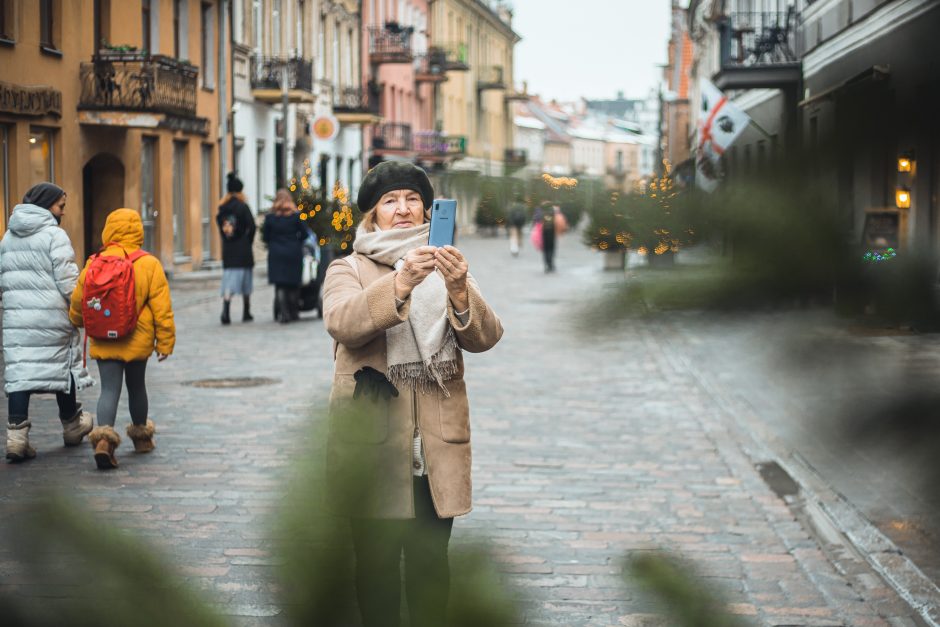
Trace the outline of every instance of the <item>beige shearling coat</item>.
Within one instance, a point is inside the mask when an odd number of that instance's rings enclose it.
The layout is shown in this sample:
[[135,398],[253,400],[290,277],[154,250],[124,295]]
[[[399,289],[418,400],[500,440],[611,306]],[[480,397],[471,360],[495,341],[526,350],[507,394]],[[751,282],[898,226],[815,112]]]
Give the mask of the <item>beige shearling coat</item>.
[[[419,427],[423,443],[432,498],[438,517],[445,518],[466,514],[471,510],[471,455],[469,409],[461,350],[457,350],[458,376],[446,382],[449,397],[436,387],[428,393],[404,389],[388,401],[352,400],[355,387],[354,373],[367,365],[384,374],[387,370],[386,339],[385,330],[407,320],[411,303],[410,297],[400,309],[395,306],[394,269],[355,253],[351,261],[339,258],[330,265],[323,284],[323,310],[325,327],[335,341],[335,370],[330,400],[330,425],[327,449],[327,475],[329,502],[334,512],[348,516],[401,519],[414,517],[412,462],[412,447],[415,424]],[[489,350],[500,340],[503,330],[499,319],[483,298],[476,281],[468,277],[470,307],[466,325],[460,324],[448,299],[448,315],[460,349],[475,353]]]

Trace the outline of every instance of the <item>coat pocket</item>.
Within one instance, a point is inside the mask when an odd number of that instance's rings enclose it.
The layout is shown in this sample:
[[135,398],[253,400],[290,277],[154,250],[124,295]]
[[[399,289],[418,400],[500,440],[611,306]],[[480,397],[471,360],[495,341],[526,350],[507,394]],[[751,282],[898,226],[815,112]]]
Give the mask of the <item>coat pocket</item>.
[[458,381],[449,381],[445,383],[450,394],[449,398],[439,393],[439,416],[442,440],[449,443],[465,443],[470,441],[469,405],[464,381]]
[[352,375],[337,375],[334,381],[330,404],[330,431],[340,441],[353,444],[380,444],[388,438],[389,424],[389,402],[385,400],[374,400],[362,396],[358,399],[354,399],[355,381]]

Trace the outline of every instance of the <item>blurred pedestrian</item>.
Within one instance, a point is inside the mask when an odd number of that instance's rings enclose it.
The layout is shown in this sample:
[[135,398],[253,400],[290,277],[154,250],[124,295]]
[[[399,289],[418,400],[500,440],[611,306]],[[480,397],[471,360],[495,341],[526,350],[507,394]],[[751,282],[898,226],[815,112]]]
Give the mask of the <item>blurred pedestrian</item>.
[[299,216],[299,212],[290,193],[285,188],[277,191],[271,211],[265,218],[262,228],[262,238],[268,247],[268,282],[275,285],[275,298],[274,309],[275,319],[283,324],[299,318],[299,288],[301,284],[304,252],[303,245],[309,233]]
[[461,349],[480,353],[496,345],[502,334],[501,322],[482,296],[462,253],[452,245],[440,248],[427,246],[433,190],[425,171],[409,163],[384,161],[368,173],[359,189],[358,204],[365,212],[354,242],[354,254],[331,263],[324,283],[324,324],[336,343],[327,462],[330,503],[337,513],[350,516],[356,563],[357,598],[365,627],[398,626],[401,592],[400,563],[404,552],[406,597],[412,626],[445,626],[450,583],[448,547],[454,518],[471,510],[471,461],[469,411]]
[[[71,297],[70,318],[75,325],[86,328],[90,356],[97,361],[101,385],[97,409],[97,426],[88,436],[94,447],[94,457],[99,470],[112,469],[119,466],[114,452],[122,440],[114,428],[122,386],[126,383],[131,421],[126,430],[137,453],[147,453],[154,449],[154,424],[149,415],[149,403],[145,380],[146,368],[150,356],[155,352],[162,363],[173,351],[175,343],[175,326],[169,286],[162,266],[158,259],[141,249],[144,239],[143,225],[139,213],[133,209],[121,208],[109,214],[102,232],[103,251],[88,260]],[[100,311],[109,324],[120,325],[126,323],[130,330],[126,335],[107,334],[114,339],[101,339],[92,327],[102,322]],[[132,310],[115,305],[113,313],[103,300],[119,295],[126,288]],[[132,270],[128,281],[122,284],[97,283],[99,275],[104,282],[120,280],[112,268],[120,271],[121,261],[126,261]],[[99,298],[94,290],[104,285],[110,293]],[[98,274],[99,267],[106,270]]]
[[518,256],[520,249],[522,238],[522,231],[527,219],[526,207],[521,196],[517,196],[508,214],[508,225],[510,245],[510,251],[513,256]]
[[28,413],[31,394],[55,393],[65,446],[76,446],[93,428],[93,418],[76,399],[77,391],[94,383],[83,366],[80,332],[69,322],[69,301],[79,275],[74,252],[67,234],[59,225],[65,212],[67,196],[63,189],[45,181],[30,188],[10,216],[7,230],[0,244],[0,289],[3,306],[3,321],[4,390],[8,397],[8,414],[6,457],[10,462],[18,462],[37,455],[27,438],[32,424]]
[[232,297],[240,294],[243,299],[243,322],[251,322],[253,318],[250,309],[250,298],[253,291],[253,269],[254,265],[253,246],[256,230],[255,220],[243,194],[243,183],[233,171],[227,175],[226,196],[221,200],[216,220],[221,233],[223,270],[221,293],[223,300],[223,308],[221,319],[223,325],[231,324],[230,309]]

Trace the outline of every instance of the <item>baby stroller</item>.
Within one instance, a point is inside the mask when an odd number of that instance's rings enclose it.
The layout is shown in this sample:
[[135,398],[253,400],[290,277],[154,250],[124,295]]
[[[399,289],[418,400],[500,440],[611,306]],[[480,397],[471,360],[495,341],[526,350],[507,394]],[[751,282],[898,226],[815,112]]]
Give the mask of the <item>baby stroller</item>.
[[298,294],[299,311],[306,312],[316,309],[318,318],[322,318],[322,308],[320,296],[321,279],[320,274],[320,266],[321,254],[316,235],[311,230],[303,245],[304,251],[302,279]]

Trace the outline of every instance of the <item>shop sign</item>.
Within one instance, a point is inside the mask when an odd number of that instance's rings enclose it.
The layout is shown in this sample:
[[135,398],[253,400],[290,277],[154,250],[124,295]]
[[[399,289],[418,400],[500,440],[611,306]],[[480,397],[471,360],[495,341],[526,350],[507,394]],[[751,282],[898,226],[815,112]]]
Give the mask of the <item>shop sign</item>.
[[336,138],[339,132],[340,126],[339,122],[336,117],[329,115],[320,115],[313,120],[312,127],[314,136],[321,141],[331,141]]
[[21,86],[0,82],[0,112],[29,116],[42,116],[50,114],[61,118],[62,110],[62,96],[61,91],[45,86]]

